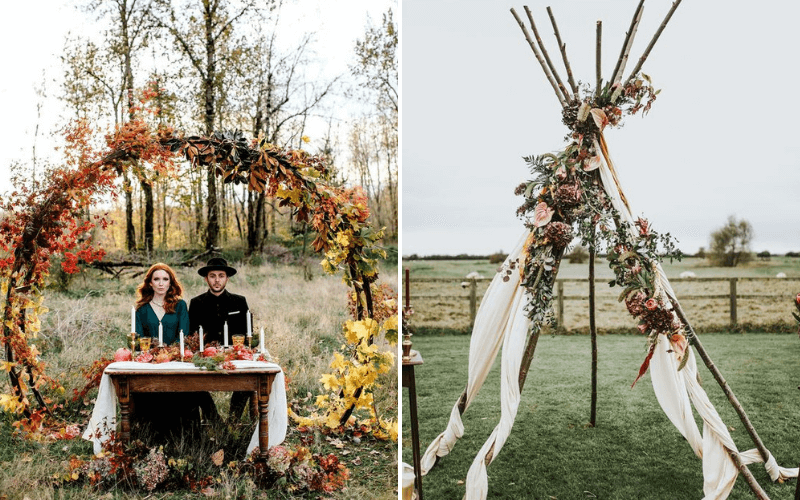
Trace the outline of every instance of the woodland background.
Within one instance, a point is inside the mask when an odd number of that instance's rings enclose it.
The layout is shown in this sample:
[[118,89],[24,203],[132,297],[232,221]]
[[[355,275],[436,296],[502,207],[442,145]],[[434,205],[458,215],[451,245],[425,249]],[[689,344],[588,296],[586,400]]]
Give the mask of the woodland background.
[[[283,15],[287,2],[204,0],[91,0],[77,6],[96,29],[68,35],[61,55],[63,76],[57,83],[43,81],[38,91],[43,103],[46,95],[57,94],[64,106],[63,126],[74,120],[85,120],[97,130],[96,139],[138,117],[155,125],[169,125],[190,135],[210,135],[219,130],[240,130],[248,137],[261,137],[282,148],[304,148],[312,154],[324,154],[336,168],[332,177],[335,184],[361,185],[369,198],[373,226],[387,227],[387,241],[396,240],[397,230],[397,27],[391,7],[378,19],[369,19],[348,57],[348,72],[331,75],[320,57],[315,32],[287,32]],[[108,212],[114,223],[97,241],[105,248],[144,253],[177,248],[241,247],[247,255],[271,249],[270,245],[302,244],[305,226],[294,222],[290,211],[263,194],[249,193],[246,186],[222,183],[210,170],[194,169],[185,161],[168,170],[155,170],[144,164],[131,164],[120,177],[125,196],[95,210]],[[44,131],[36,128],[30,159],[10,166],[17,183],[36,183],[58,157],[35,147]]]

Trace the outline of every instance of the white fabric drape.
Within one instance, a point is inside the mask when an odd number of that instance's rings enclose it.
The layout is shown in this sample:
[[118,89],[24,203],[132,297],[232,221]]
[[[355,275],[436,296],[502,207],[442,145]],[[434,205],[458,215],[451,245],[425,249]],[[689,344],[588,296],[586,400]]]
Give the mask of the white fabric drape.
[[[476,315],[470,342],[468,377],[465,412],[485,381],[507,331],[511,326],[510,318],[519,311],[514,310],[514,304],[518,304],[521,310],[526,303],[515,300],[515,296],[524,294],[520,285],[520,274],[517,270],[509,275],[509,281],[503,281],[504,273],[498,273],[491,282],[482,300]],[[447,427],[428,447],[421,460],[422,475],[426,474],[434,465],[437,457],[443,457],[451,451],[458,439],[462,437],[464,429],[457,403],[453,407]],[[502,266],[508,268],[510,262],[514,262],[520,257],[527,235],[523,235]]]
[[[110,438],[110,432],[116,429],[116,410],[117,398],[114,387],[109,376],[109,372],[124,370],[173,370],[180,371],[201,369],[192,363],[180,362],[156,363],[116,362],[110,364],[105,370],[102,376],[96,401],[89,423],[82,437],[93,442],[93,448],[95,455],[102,450],[102,444]],[[268,410],[269,434],[269,447],[279,444],[285,439],[288,419],[284,374],[281,370],[274,378],[271,389]],[[237,370],[243,370],[268,367],[281,368],[276,364],[256,361],[238,360],[232,362]],[[257,424],[247,449],[248,455],[258,444],[258,433],[259,427]]]
[[[704,486],[705,500],[721,500],[727,498],[735,482],[738,472],[728,452],[738,453],[743,464],[764,462],[757,449],[752,449],[740,454],[725,424],[697,380],[697,370],[696,359],[692,350],[687,348],[686,354],[689,358],[683,369],[678,371],[680,363],[675,353],[670,351],[666,336],[660,334],[650,364],[650,374],[657,400],[672,423],[687,440],[697,456],[703,460]],[[623,219],[632,225],[633,219],[629,206],[624,202],[619,190],[619,182],[608,150],[595,142],[596,149],[603,152],[600,173],[603,187]],[[788,469],[780,467],[770,453],[766,468],[773,481],[798,476],[798,468]],[[663,294],[666,303],[677,298],[660,264],[657,264],[657,293]],[[692,415],[692,403],[704,422],[702,436]],[[605,142],[601,135],[600,141],[605,147]]]
[[[517,273],[512,274],[510,281],[502,282],[503,273],[497,273],[484,297],[477,314],[470,344],[469,369],[465,411],[481,387],[503,341],[503,353],[501,371],[501,418],[491,435],[478,453],[467,475],[465,500],[485,500],[488,492],[486,458],[490,449],[494,460],[511,432],[520,400],[518,379],[529,323],[525,311],[527,301]],[[728,452],[737,453],[744,465],[764,461],[756,449],[739,452],[727,428],[697,380],[696,357],[691,349],[686,350],[687,362],[682,370],[678,371],[680,363],[666,336],[660,335],[650,363],[650,374],[657,400],[669,419],[687,440],[696,455],[703,460],[704,500],[725,500],[733,487],[738,473]],[[634,221],[631,211],[620,192],[620,184],[601,133],[600,143],[595,142],[596,150],[603,153],[599,173],[605,190],[622,220],[630,224],[630,232],[635,233]],[[422,459],[422,473],[426,474],[438,458],[447,455],[465,431],[456,402],[447,427],[428,447]],[[765,466],[773,482],[798,476],[798,468],[781,468],[771,454]],[[675,300],[675,294],[659,263],[657,271],[656,293]],[[523,249],[524,236],[504,265],[518,258]],[[704,421],[702,435],[693,417],[692,404]]]

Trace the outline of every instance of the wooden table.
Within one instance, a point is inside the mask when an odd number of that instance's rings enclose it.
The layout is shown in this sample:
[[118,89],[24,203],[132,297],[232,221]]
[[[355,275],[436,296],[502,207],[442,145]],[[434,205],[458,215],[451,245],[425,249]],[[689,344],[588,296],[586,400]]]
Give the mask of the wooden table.
[[219,391],[255,391],[258,396],[259,430],[259,448],[262,459],[266,460],[269,451],[268,440],[268,406],[272,382],[281,369],[273,366],[255,369],[205,371],[193,370],[116,370],[107,372],[114,385],[120,406],[121,426],[121,441],[126,442],[130,441],[130,415],[131,393]]
[[408,387],[409,391],[409,405],[410,415],[413,464],[415,476],[415,485],[417,492],[417,499],[422,500],[422,479],[420,459],[421,459],[419,438],[418,423],[414,366],[423,364],[423,360],[419,352],[415,350],[411,350],[409,360],[403,359],[402,364],[402,387]]

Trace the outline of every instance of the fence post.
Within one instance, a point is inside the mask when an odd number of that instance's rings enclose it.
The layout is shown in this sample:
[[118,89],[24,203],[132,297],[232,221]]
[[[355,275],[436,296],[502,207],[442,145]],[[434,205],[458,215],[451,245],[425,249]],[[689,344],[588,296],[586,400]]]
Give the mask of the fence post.
[[557,327],[564,327],[564,284],[562,280],[557,280]]
[[469,298],[470,302],[470,327],[471,329],[474,325],[477,312],[477,283],[475,278],[471,278],[470,283],[470,294]]
[[729,278],[730,290],[730,321],[731,327],[736,327],[737,323],[737,284],[738,278]]
[[407,267],[405,270],[405,302],[404,313],[410,309],[410,271]]

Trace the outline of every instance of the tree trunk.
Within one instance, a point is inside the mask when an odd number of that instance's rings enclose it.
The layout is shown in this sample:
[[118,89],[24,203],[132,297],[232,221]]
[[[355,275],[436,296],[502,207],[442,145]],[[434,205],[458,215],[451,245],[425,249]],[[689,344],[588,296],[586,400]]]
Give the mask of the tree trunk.
[[132,252],[136,249],[135,231],[133,215],[132,185],[128,176],[127,169],[123,173],[123,183],[125,195],[126,217],[126,247],[128,252]]
[[[205,46],[206,50],[206,69],[203,83],[205,116],[204,122],[206,135],[212,136],[215,119],[215,80],[217,76],[216,69],[216,41],[214,35],[214,20],[216,4],[212,5],[209,1],[204,1]],[[216,179],[213,165],[207,172],[208,208],[208,217],[205,247],[209,249],[219,246],[219,209],[217,195]]]
[[141,184],[144,197],[144,201],[145,205],[144,210],[144,241],[143,241],[146,254],[149,256],[153,250],[154,230],[153,226],[154,216],[153,190],[151,180],[143,179]]
[[[133,121],[135,117],[134,108],[134,84],[132,71],[131,52],[132,49],[128,32],[129,13],[128,12],[127,0],[122,0],[118,5],[119,10],[121,31],[124,69],[124,83],[127,102],[128,120]],[[124,173],[124,181],[126,205],[126,246],[129,252],[133,251],[136,245],[135,240],[135,230],[133,224],[133,205],[131,191],[131,184],[126,170]]]

